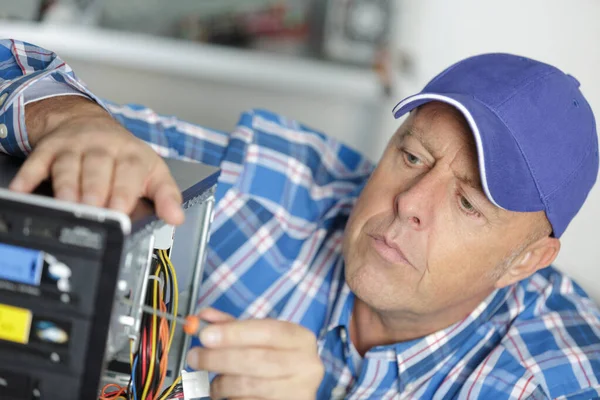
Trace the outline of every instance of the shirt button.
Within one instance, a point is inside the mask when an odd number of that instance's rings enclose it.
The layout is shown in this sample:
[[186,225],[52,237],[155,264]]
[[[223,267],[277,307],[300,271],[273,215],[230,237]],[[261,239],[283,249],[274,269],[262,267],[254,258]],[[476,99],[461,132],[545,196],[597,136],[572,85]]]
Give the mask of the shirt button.
[[6,138],[8,134],[8,130],[5,124],[0,124],[0,137],[1,139],[5,139]]
[[0,96],[0,105],[1,107],[4,103],[4,102],[8,96],[8,93],[5,93]]
[[333,399],[343,399],[346,395],[346,389],[343,387],[337,387],[332,390],[331,397]]
[[342,342],[346,343],[347,341],[347,333],[345,329],[341,329],[340,334],[340,335]]

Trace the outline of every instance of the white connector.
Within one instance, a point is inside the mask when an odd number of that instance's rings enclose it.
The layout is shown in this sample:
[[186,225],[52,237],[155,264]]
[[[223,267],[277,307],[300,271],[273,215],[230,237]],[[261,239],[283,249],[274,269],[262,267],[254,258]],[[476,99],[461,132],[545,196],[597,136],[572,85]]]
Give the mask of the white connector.
[[172,246],[174,234],[174,226],[165,224],[164,226],[154,232],[154,248],[161,250],[169,250]]
[[185,400],[193,400],[205,398],[210,396],[210,385],[208,372],[204,371],[195,371],[191,372],[181,371],[182,378],[182,382],[184,397]]

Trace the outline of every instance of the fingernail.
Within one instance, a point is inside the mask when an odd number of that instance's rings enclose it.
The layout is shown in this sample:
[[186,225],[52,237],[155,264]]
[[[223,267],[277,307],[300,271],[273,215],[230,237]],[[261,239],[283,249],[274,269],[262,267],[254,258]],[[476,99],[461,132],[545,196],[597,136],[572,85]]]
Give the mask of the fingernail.
[[220,329],[214,326],[210,326],[202,330],[200,334],[200,338],[201,342],[205,345],[217,345],[221,340],[221,334]]
[[85,204],[92,205],[96,205],[97,203],[97,198],[95,195],[87,194],[83,196],[83,201]]
[[182,209],[180,208],[179,208],[174,216],[174,218],[177,223],[181,223],[184,221],[185,217],[185,215]]

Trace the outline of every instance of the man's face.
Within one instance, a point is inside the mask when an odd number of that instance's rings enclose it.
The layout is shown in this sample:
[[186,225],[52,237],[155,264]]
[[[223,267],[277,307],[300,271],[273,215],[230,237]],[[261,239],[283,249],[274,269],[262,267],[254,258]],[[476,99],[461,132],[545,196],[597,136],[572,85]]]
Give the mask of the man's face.
[[378,166],[358,199],[346,228],[343,250],[346,267],[346,278],[353,292],[368,305],[380,311],[412,313],[416,316],[439,313],[462,304],[477,304],[492,291],[503,266],[518,254],[531,235],[538,213],[516,213],[496,208],[486,197],[481,188],[474,142],[472,135],[461,116],[448,105],[441,103],[428,103],[412,113],[391,139]]

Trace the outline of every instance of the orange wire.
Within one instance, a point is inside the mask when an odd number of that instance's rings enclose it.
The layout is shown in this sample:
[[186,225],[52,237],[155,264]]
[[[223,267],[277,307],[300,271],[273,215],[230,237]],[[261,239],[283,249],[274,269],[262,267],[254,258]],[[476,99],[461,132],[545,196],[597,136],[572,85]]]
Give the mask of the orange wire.
[[[166,378],[167,371],[168,365],[168,350],[167,346],[169,341],[169,326],[166,318],[161,318],[159,328],[159,338],[162,344],[163,348],[163,353],[160,362],[161,379],[159,385],[159,395],[162,387]],[[166,313],[167,311],[166,305],[163,296],[162,291],[159,295],[159,308],[161,312]]]
[[[163,353],[162,358],[160,362],[161,378],[159,388],[162,388],[164,381],[165,381],[168,367],[168,350],[166,347],[168,343],[169,333],[169,327],[166,319],[162,318],[160,325],[160,339],[163,345]],[[162,304],[166,312],[166,307],[163,302]]]
[[[100,400],[111,400],[115,399],[120,396],[126,391],[126,387],[122,387],[119,385],[112,383],[111,383],[104,386],[101,393]],[[106,390],[111,387],[113,387],[119,390],[117,394],[113,394],[113,393],[108,394],[107,395]],[[109,396],[110,394],[110,397],[106,397],[104,396]]]

